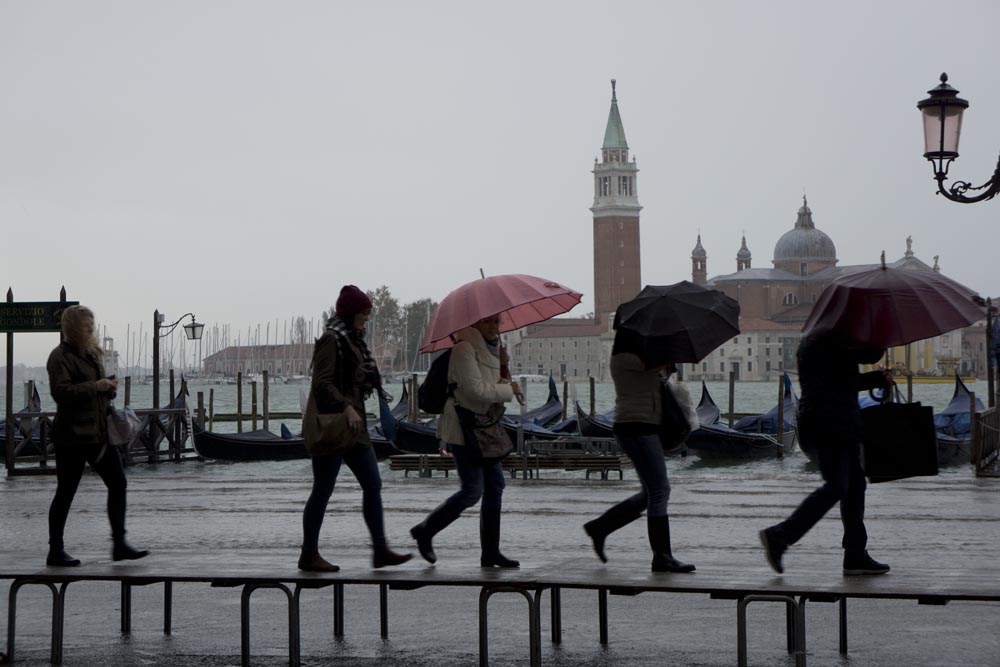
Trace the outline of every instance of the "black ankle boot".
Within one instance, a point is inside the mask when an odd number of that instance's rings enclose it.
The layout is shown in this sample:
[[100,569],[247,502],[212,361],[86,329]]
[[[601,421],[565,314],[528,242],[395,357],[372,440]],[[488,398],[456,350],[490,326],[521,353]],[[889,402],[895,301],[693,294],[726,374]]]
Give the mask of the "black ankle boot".
[[686,564],[675,559],[672,555],[669,526],[669,519],[667,515],[660,517],[648,517],[647,521],[649,541],[654,554],[651,568],[653,572],[662,572],[685,573],[693,572],[697,568],[692,564]]
[[602,562],[608,562],[603,548],[608,535],[637,519],[641,516],[644,505],[638,505],[629,499],[613,506],[598,518],[584,524],[584,530],[593,542],[593,549]]
[[53,567],[73,567],[81,565],[81,561],[70,556],[62,547],[56,548],[50,548],[46,561],[46,565]]
[[114,542],[112,553],[112,557],[113,561],[130,560],[137,560],[149,555],[149,550],[144,550],[136,549],[132,547],[123,539],[119,539]]
[[324,559],[319,553],[318,548],[307,549],[303,547],[298,562],[298,569],[308,572],[336,572],[340,570],[339,566],[330,563]]
[[404,554],[400,554],[392,551],[386,544],[373,545],[372,565],[375,570],[383,567],[399,565],[408,561],[412,558],[412,554],[408,553]]
[[480,515],[480,528],[482,553],[481,560],[481,567],[519,568],[519,561],[507,558],[499,550],[500,528],[500,510],[496,508],[481,508]]
[[439,506],[429,514],[423,522],[411,528],[410,533],[417,543],[418,551],[425,560],[433,565],[436,561],[436,555],[433,550],[432,540],[435,535],[456,520],[460,515],[462,510],[451,506],[446,502]]

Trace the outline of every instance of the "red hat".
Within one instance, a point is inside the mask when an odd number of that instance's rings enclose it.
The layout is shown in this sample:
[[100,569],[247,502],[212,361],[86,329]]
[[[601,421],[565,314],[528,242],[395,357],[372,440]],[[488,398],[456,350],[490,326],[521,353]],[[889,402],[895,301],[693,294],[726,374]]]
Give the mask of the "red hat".
[[341,290],[335,306],[336,315],[343,320],[350,318],[359,313],[372,308],[372,303],[368,296],[360,289],[354,285],[344,285]]

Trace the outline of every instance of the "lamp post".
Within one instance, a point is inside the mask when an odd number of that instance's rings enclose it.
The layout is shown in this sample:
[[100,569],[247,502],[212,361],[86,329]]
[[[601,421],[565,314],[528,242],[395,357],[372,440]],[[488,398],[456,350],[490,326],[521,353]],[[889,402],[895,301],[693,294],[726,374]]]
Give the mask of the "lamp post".
[[[980,186],[973,186],[968,182],[956,180],[946,188],[945,184],[951,162],[959,156],[958,150],[963,113],[969,106],[969,102],[957,96],[959,91],[948,84],[947,73],[942,73],[939,85],[928,91],[929,97],[919,101],[917,105],[923,116],[925,147],[924,157],[931,162],[938,185],[938,192],[950,200],[961,203],[974,203],[991,199],[1000,193],[1000,159],[991,180]],[[968,192],[981,192],[968,196]]]
[[[187,313],[168,326],[163,324],[165,317],[158,310],[154,310],[152,359],[153,367],[153,407],[155,411],[160,408],[159,397],[159,339],[171,334],[184,318],[190,316],[191,321],[183,326],[186,335],[189,340],[200,340],[202,336],[204,325],[196,322],[193,313]],[[166,329],[162,334],[160,329]]]

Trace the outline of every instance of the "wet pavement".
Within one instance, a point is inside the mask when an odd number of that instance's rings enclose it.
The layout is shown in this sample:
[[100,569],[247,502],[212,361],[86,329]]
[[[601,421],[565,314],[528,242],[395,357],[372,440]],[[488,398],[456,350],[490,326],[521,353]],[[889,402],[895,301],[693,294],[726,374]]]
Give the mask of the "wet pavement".
[[[301,511],[311,480],[307,461],[272,464],[182,463],[129,469],[130,540],[154,551],[149,562],[209,553],[236,562],[297,557]],[[106,583],[77,583],[67,589],[65,665],[240,665],[239,591],[198,584],[174,585],[173,635],[162,634],[162,585],[133,589],[133,632],[123,637],[119,627],[119,586]],[[736,661],[736,606],[734,601],[713,600],[704,595],[650,593],[609,599],[610,643],[603,649],[598,640],[597,593],[589,591],[563,591],[563,645],[556,647],[549,640],[548,604],[543,605],[542,664],[558,666],[734,665]],[[380,640],[377,586],[347,586],[345,639],[333,638],[333,589],[303,593],[301,654],[305,665],[401,665],[454,667],[478,664],[477,589],[430,588],[389,592],[389,640]],[[869,486],[867,516],[871,552],[898,571],[963,569],[997,579],[1000,538],[1000,480],[978,480],[963,468],[944,470],[942,476]],[[704,571],[764,568],[756,531],[784,517],[818,482],[818,476],[799,454],[777,462],[707,466],[694,460],[670,460],[672,529],[675,553]],[[836,604],[808,603],[809,665],[1000,666],[1000,604],[954,602],[945,606],[923,606],[910,601],[853,601],[849,602],[850,658],[837,655]],[[632,474],[624,482],[584,480],[581,473],[543,474],[542,480],[508,480],[503,531],[503,551],[529,565],[545,565],[592,554],[580,525],[638,487]],[[0,481],[0,563],[44,562],[47,511],[55,478],[21,478]],[[413,549],[406,530],[456,488],[456,478],[406,478],[383,467],[387,532],[394,547]],[[359,488],[346,470],[331,502],[321,540],[323,553],[333,562],[357,562],[368,557],[367,532],[361,519]],[[87,562],[109,560],[103,488],[98,477],[85,476],[66,529],[67,549]],[[253,665],[287,665],[287,612],[283,593],[259,590],[252,599]],[[522,597],[499,595],[491,601],[491,665],[526,665],[528,654],[527,615]],[[49,647],[49,592],[23,588],[18,600],[17,654],[21,665],[47,664]],[[840,579],[839,518],[835,510],[786,555],[786,568],[823,572]],[[785,648],[782,606],[762,603],[749,607],[750,665],[792,665]],[[447,567],[478,569],[478,515],[471,510],[434,540],[438,556]],[[648,554],[644,525],[637,522],[609,538],[609,558],[644,567]],[[415,560],[401,567],[418,571],[427,565]],[[8,611],[0,607],[4,638]],[[10,585],[0,581],[0,596]]]

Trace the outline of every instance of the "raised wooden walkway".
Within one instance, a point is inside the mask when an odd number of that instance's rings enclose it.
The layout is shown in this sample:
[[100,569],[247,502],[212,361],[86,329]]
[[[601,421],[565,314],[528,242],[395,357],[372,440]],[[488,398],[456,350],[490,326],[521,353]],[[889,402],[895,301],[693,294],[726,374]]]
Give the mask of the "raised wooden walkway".
[[52,626],[51,663],[62,663],[65,601],[71,583],[102,581],[121,585],[121,632],[131,632],[131,588],[162,583],[164,587],[164,633],[171,634],[173,583],[204,583],[217,588],[241,588],[241,648],[243,665],[249,665],[251,644],[250,603],[253,592],[262,588],[280,589],[288,599],[289,664],[295,667],[300,661],[299,601],[304,590],[332,587],[334,595],[334,635],[342,638],[344,631],[344,587],[350,585],[374,585],[379,587],[381,637],[388,637],[388,593],[432,586],[479,588],[480,666],[488,665],[488,600],[497,593],[515,593],[527,600],[531,666],[541,665],[542,608],[543,592],[550,591],[550,640],[561,644],[561,589],[596,590],[601,644],[607,645],[609,636],[608,595],[635,595],[648,592],[703,595],[737,602],[737,664],[746,666],[746,608],[751,602],[779,602],[786,606],[787,649],[799,667],[806,664],[806,601],[839,603],[840,653],[847,654],[847,599],[898,599],[939,606],[953,600],[1000,602],[1000,578],[973,572],[923,569],[872,577],[844,577],[838,572],[801,571],[778,576],[765,567],[731,568],[702,563],[694,574],[654,574],[648,571],[648,561],[624,560],[604,565],[591,556],[516,570],[483,570],[471,562],[377,570],[360,561],[341,563],[342,571],[330,574],[303,573],[294,568],[294,554],[230,563],[223,553],[154,557],[133,563],[90,562],[76,568],[47,568],[0,561],[0,580],[10,580],[7,627],[7,661],[16,659],[15,647],[18,591],[25,586],[45,585],[52,594]]

